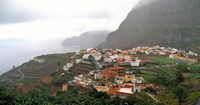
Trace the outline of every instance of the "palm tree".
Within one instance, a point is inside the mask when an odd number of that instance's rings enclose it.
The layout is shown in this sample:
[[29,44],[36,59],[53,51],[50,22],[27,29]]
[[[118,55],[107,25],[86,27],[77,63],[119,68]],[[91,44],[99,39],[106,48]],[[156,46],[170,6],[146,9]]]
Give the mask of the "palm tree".
[[187,89],[183,86],[178,86],[174,89],[176,90],[174,91],[177,98],[178,98],[179,104],[180,105],[182,105],[182,103],[185,99],[187,94]]

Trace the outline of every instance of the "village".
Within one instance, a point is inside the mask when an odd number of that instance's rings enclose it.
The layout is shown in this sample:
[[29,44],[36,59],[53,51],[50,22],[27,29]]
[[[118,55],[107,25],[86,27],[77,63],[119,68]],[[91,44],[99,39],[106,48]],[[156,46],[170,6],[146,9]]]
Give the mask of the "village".
[[[165,56],[171,59],[179,60],[183,62],[187,62],[189,64],[193,64],[199,62],[197,61],[199,60],[195,58],[199,55],[191,51],[187,52],[183,51],[173,48],[167,47],[169,48],[163,47],[156,46],[152,47],[139,47],[127,50],[122,50],[118,49],[114,50],[110,49],[101,49],[93,48],[77,51],[74,56],[71,57],[71,62],[66,64],[62,69],[66,72],[70,72],[73,67],[78,64],[82,63],[89,64],[93,64],[96,68],[93,70],[77,74],[73,79],[72,81],[68,81],[67,85],[74,86],[80,86],[84,88],[87,88],[94,89],[99,92],[104,92],[108,94],[109,96],[113,97],[118,96],[122,99],[124,99],[129,96],[133,96],[138,93],[145,90],[146,89],[159,89],[159,87],[154,84],[150,83],[149,83],[141,76],[139,76],[135,74],[135,70],[139,70],[148,69],[145,65],[146,60],[144,56]],[[64,88],[65,92],[67,87],[68,86],[64,85],[65,89]],[[169,66],[173,66],[174,64],[172,65],[166,65]],[[167,66],[165,65],[159,65],[162,66]]]
[[200,83],[199,85],[200,76],[199,72],[200,68],[200,57],[197,53],[190,51],[186,51],[174,48],[154,46],[152,47],[138,47],[126,50],[118,49],[92,48],[84,49],[69,53],[59,54],[51,54],[38,56],[16,68],[11,71],[9,75],[2,79],[2,83],[7,83],[8,86],[13,87],[12,89],[24,94],[28,94],[32,92],[36,94],[44,93],[47,97],[56,98],[60,97],[60,101],[69,101],[73,103],[77,100],[88,99],[91,101],[100,102],[101,104],[107,101],[107,103],[114,102],[118,103],[119,100],[123,103],[119,105],[132,105],[132,103],[139,102],[168,103],[165,105],[177,105],[178,101],[178,97],[176,93],[181,89],[183,89],[190,99],[195,95],[194,99],[198,99],[199,90]]

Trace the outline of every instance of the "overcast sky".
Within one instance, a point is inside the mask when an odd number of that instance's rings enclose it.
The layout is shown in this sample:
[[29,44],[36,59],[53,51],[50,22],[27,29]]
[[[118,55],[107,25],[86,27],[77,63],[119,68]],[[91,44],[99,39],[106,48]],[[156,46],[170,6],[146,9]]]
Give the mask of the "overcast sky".
[[78,35],[83,32],[87,31],[100,30],[113,30],[117,29],[119,25],[126,17],[133,7],[137,4],[139,0],[0,0],[0,39],[16,38],[31,39],[49,39],[69,37],[76,35]]

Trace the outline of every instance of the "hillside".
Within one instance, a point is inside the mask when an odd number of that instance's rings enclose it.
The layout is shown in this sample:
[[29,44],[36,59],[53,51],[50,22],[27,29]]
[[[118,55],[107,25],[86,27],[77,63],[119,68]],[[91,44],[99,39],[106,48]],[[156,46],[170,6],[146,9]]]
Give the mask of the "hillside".
[[108,36],[105,42],[100,45],[99,47],[113,48],[130,48],[138,46],[152,46],[156,45],[163,46],[169,46],[177,48],[185,49],[196,50],[200,51],[199,47],[200,45],[200,19],[200,1],[198,0],[155,0],[150,3],[144,5],[140,5],[132,10],[128,15],[126,19],[122,22],[118,29],[110,34]]
[[51,74],[56,72],[61,69],[63,65],[64,65],[68,62],[70,62],[70,57],[74,54],[72,53],[67,53],[65,54],[54,54],[44,55],[36,57],[33,59],[17,67],[15,67],[11,70],[1,75],[0,78],[1,81],[0,82],[7,83],[8,83],[8,86],[10,82],[12,84],[15,83],[24,83],[37,81],[46,76],[51,75]]
[[91,48],[95,47],[104,41],[105,41],[106,38],[109,32],[107,31],[94,31],[92,32],[87,32],[83,33],[79,36],[66,39],[62,42],[62,45],[68,47],[72,47],[87,48]]

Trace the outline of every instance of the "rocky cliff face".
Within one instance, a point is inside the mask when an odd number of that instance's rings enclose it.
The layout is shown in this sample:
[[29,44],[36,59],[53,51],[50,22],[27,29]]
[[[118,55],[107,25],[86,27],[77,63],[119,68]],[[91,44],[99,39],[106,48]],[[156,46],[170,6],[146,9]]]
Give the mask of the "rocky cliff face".
[[156,45],[165,46],[169,46],[186,49],[198,49],[200,45],[200,1],[198,0],[154,0],[148,4],[142,3],[146,5],[140,5],[134,9],[129,13],[127,17],[121,24],[118,30],[117,31],[110,33],[105,42],[100,45],[100,47],[115,48],[130,48],[138,46],[151,46]]
[[64,40],[62,44],[62,45],[67,47],[71,47],[75,46],[81,48],[91,48],[95,47],[101,43],[105,41],[106,38],[109,33],[108,31],[95,31],[91,32],[86,32],[81,34],[80,36],[76,37],[69,38]]

